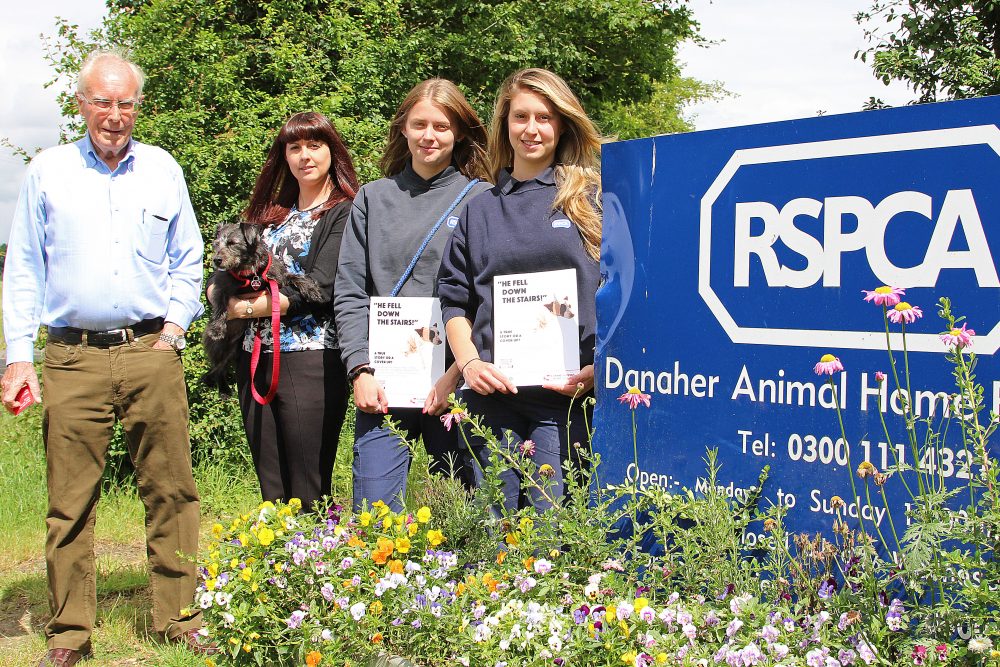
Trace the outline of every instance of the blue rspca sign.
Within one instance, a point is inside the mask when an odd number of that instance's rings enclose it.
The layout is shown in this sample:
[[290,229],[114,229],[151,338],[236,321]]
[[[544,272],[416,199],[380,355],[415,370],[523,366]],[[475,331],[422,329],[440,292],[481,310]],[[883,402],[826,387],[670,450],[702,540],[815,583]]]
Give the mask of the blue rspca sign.
[[[1000,251],[1000,98],[979,99],[682,134],[609,144],[603,148],[604,236],[601,267],[606,280],[598,294],[597,406],[595,446],[605,464],[602,479],[638,478],[639,484],[704,491],[705,451],[718,448],[724,492],[740,499],[753,491],[764,465],[771,467],[763,502],[785,505],[791,530],[829,533],[833,522],[832,496],[844,498],[847,518],[887,531],[891,523],[902,536],[910,501],[899,473],[885,484],[888,507],[857,478],[858,494],[851,493],[852,468],[867,460],[880,471],[890,471],[900,462],[938,476],[950,487],[967,485],[979,472],[961,438],[962,410],[939,336],[945,325],[937,316],[937,299],[947,295],[976,332],[977,380],[983,385],[987,412],[1000,407],[1000,285],[995,258]],[[922,309],[925,316],[905,328],[911,388],[875,380],[876,371],[890,371],[882,309],[862,300],[862,292],[883,285],[904,287],[906,301]],[[950,427],[939,449],[913,454],[904,428],[903,411],[908,401],[919,416]],[[615,399],[632,386],[652,396],[651,407],[637,409],[639,461],[632,460],[630,411]],[[840,358],[846,369],[830,382],[812,369],[827,352]],[[890,324],[888,338],[903,369],[901,326]],[[835,409],[843,412],[848,438],[842,438]],[[745,537],[749,547],[764,533]]]

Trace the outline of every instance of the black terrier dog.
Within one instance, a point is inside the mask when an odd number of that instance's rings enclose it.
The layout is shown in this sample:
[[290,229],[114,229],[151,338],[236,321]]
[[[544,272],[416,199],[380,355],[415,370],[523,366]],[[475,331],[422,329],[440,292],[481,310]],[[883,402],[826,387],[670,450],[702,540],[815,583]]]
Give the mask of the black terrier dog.
[[[261,289],[267,289],[268,279],[275,280],[279,287],[287,285],[295,288],[306,301],[320,303],[324,297],[320,287],[314,280],[303,275],[290,273],[280,261],[274,261],[263,241],[261,226],[254,224],[222,224],[213,245],[214,265],[217,271],[213,279],[209,298],[211,317],[203,335],[203,342],[211,368],[202,378],[203,383],[215,388],[224,396],[230,395],[230,363],[238,354],[249,323],[248,319],[226,319],[230,297],[244,295],[255,297]],[[273,332],[276,340],[279,332]]]

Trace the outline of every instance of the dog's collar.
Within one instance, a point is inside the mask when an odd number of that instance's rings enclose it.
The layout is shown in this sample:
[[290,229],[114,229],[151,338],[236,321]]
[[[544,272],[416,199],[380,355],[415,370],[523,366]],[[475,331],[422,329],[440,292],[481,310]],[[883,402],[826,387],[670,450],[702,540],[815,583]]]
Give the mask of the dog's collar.
[[262,288],[264,280],[263,276],[266,276],[271,267],[272,257],[270,253],[267,254],[267,263],[263,270],[256,272],[252,271],[241,273],[230,270],[228,272],[232,277],[240,283],[240,287],[248,287],[253,290],[258,290]]

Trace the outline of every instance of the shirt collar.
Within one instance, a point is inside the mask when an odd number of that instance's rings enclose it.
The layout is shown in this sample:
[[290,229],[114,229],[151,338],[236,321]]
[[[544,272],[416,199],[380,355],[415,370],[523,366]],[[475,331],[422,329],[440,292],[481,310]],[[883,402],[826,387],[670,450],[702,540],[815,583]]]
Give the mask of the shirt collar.
[[509,194],[512,192],[526,188],[531,189],[536,189],[540,186],[550,186],[555,185],[555,173],[553,167],[548,167],[533,178],[525,181],[517,181],[511,174],[509,169],[502,169],[499,176],[499,186],[502,194]]
[[431,189],[442,186],[449,185],[454,176],[460,173],[453,164],[448,165],[446,168],[428,180],[423,178],[413,169],[411,160],[407,160],[403,173],[405,179],[421,188],[427,189]]
[[[81,139],[77,142],[81,149],[89,166],[94,167],[99,165],[106,169],[109,169],[107,164],[99,157],[93,144],[88,130]],[[124,156],[114,171],[125,169],[131,169],[135,158],[135,150],[136,141],[131,136]]]

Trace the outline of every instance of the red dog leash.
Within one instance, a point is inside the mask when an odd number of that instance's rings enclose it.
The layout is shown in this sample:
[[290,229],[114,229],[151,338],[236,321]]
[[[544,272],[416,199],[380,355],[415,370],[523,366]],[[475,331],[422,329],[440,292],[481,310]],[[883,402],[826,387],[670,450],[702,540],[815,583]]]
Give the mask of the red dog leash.
[[262,397],[255,388],[255,377],[260,358],[262,343],[259,328],[255,329],[253,349],[251,354],[250,371],[250,385],[253,398],[258,404],[265,405],[272,401],[276,393],[280,372],[280,299],[277,282],[272,279],[266,278],[267,272],[270,268],[272,259],[269,253],[267,265],[263,271],[250,277],[229,271],[234,278],[242,282],[242,286],[256,290],[260,289],[262,282],[262,277],[267,281],[271,300],[272,349],[272,375],[270,384],[267,394]]

